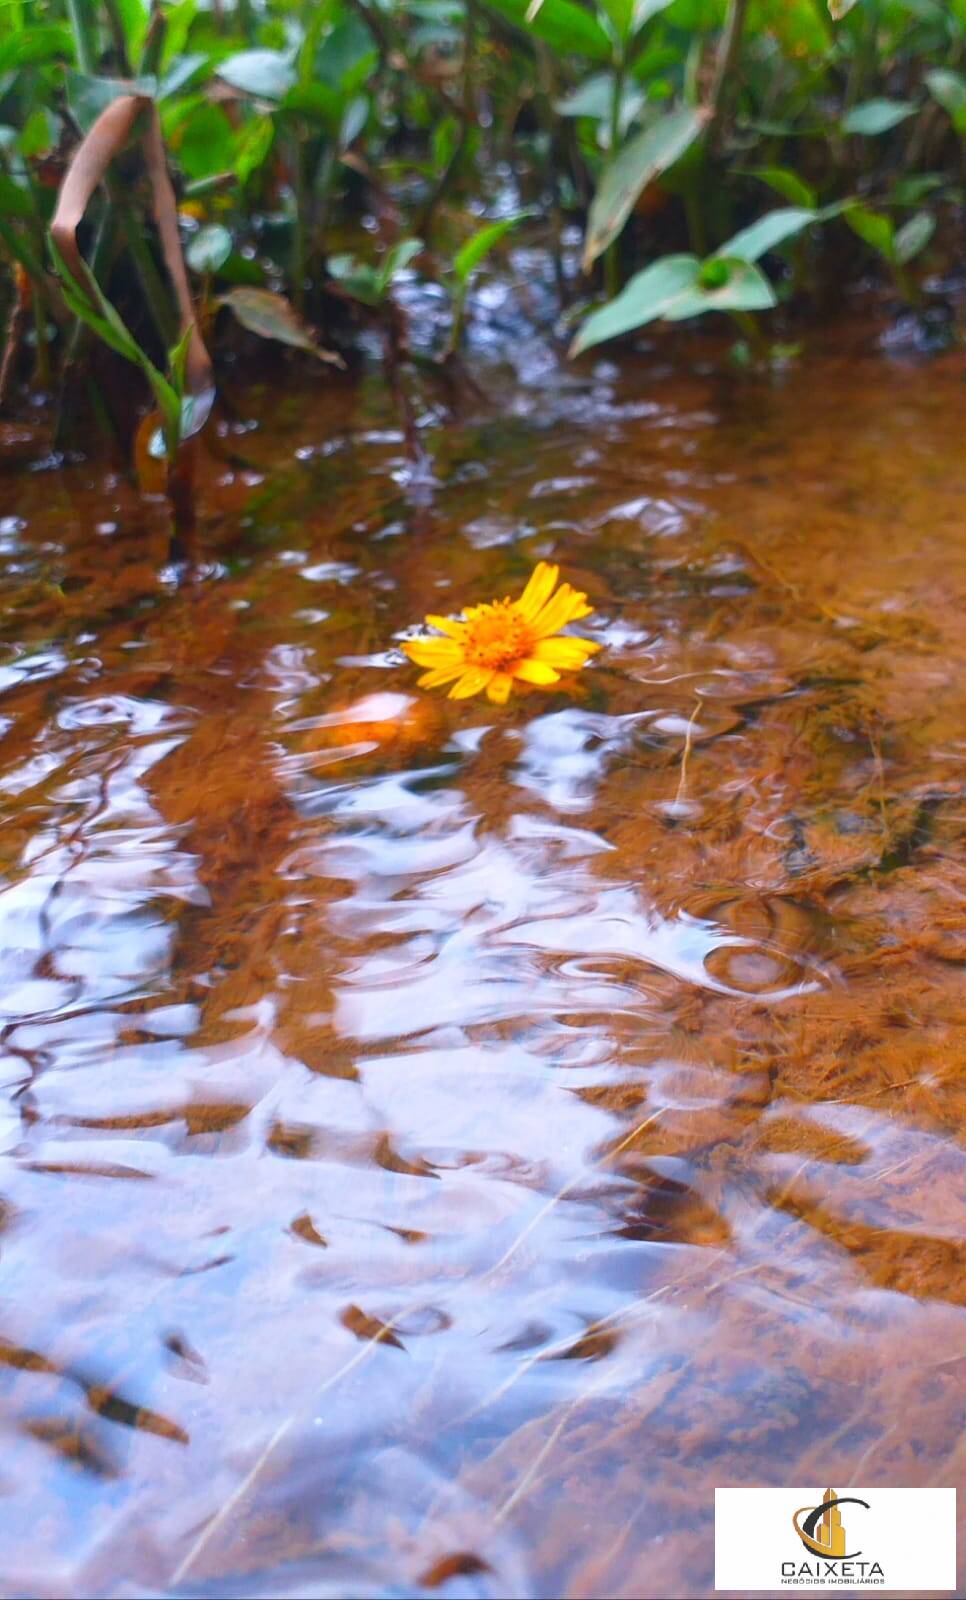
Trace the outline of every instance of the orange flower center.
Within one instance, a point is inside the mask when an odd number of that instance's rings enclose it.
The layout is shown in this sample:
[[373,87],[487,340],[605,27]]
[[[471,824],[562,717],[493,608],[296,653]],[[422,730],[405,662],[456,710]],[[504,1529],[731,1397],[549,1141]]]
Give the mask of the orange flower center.
[[526,656],[532,644],[532,636],[528,624],[513,602],[505,600],[496,602],[483,613],[468,623],[464,647],[465,658],[468,665],[486,670],[503,671]]

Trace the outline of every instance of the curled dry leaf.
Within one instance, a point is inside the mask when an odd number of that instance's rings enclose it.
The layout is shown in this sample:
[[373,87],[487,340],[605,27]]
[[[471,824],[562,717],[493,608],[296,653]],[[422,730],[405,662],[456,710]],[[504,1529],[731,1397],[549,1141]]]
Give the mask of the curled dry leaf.
[[114,158],[123,150],[141,123],[145,162],[151,187],[152,210],[168,275],[177,301],[182,335],[190,335],[186,366],[188,385],[194,395],[213,393],[214,384],[210,357],[199,330],[180,241],[174,192],[168,171],[158,113],[154,100],[143,94],[131,94],[118,97],[102,111],[76,151],[62,181],[50,230],[53,242],[70,274],[96,299],[90,272],[78,246],[77,232],[91,198]]

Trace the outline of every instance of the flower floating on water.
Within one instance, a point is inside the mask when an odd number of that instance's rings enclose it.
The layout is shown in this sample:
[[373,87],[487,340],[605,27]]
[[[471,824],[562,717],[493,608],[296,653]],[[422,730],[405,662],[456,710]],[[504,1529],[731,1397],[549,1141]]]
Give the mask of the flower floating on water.
[[419,678],[419,686],[429,688],[452,684],[448,696],[458,700],[485,691],[492,702],[506,703],[514,680],[527,685],[549,685],[558,681],[562,673],[578,670],[601,646],[594,641],[559,634],[564,625],[592,614],[585,595],[564,582],[558,589],[559,567],[540,561],[518,600],[505,599],[466,608],[460,618],[427,615],[426,622],[441,634],[407,641],[402,646],[412,661],[428,670]]

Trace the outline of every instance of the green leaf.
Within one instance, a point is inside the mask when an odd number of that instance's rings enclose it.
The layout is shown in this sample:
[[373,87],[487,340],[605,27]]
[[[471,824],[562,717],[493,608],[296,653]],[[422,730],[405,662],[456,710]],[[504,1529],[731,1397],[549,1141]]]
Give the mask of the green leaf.
[[28,65],[32,65],[58,57],[73,61],[75,53],[73,37],[68,27],[55,23],[31,23],[31,25],[9,33],[0,43],[0,77]]
[[593,60],[610,61],[613,52],[611,40],[592,14],[570,0],[544,0],[538,7],[529,0],[486,0],[487,5],[514,23],[527,34],[541,39],[561,54],[576,54]]
[[327,270],[349,295],[367,305],[377,305],[384,291],[380,273],[371,265],[360,261],[352,254],[334,254],[327,259]]
[[213,224],[204,227],[190,240],[186,252],[186,259],[193,271],[203,275],[210,275],[218,272],[231,255],[232,249],[232,238],[228,230],[220,224]]
[[867,136],[876,136],[889,130],[914,114],[917,108],[909,102],[875,98],[856,106],[843,117],[841,124],[844,133]]
[[708,112],[702,108],[682,108],[663,117],[649,128],[632,138],[605,170],[590,208],[583,261],[585,271],[620,233],[638,197],[647,184],[677,161],[697,139],[708,119]]
[[238,139],[227,113],[222,107],[205,101],[195,107],[178,130],[172,141],[181,169],[189,181],[195,181],[234,169]]
[[570,354],[574,356],[595,345],[641,327],[662,316],[667,308],[684,292],[695,285],[702,265],[696,256],[681,254],[662,258],[631,278],[623,290],[612,302],[590,316],[583,324],[571,346]]
[[240,287],[233,289],[219,299],[218,304],[229,308],[240,323],[251,333],[309,353],[322,360],[329,360],[341,365],[339,358],[321,349],[316,343],[311,330],[295,311],[289,301],[282,296],[267,290],[256,288]]
[[256,97],[272,101],[280,101],[296,83],[296,71],[292,52],[266,49],[254,49],[240,52],[229,57],[218,65],[217,74],[222,80],[238,90]]
[[19,184],[4,174],[0,172],[0,212],[3,216],[24,219],[34,216],[34,208],[29,189]]
[[667,9],[672,4],[674,0],[635,0],[633,11],[633,31],[637,31],[654,16]]
[[95,77],[77,71],[67,70],[66,81],[68,105],[83,133],[87,133],[104,109],[117,99],[134,93],[154,97],[157,86],[156,80],[151,76],[132,80]]
[[169,68],[158,81],[156,98],[159,102],[174,96],[188,85],[205,68],[209,65],[209,57],[199,52],[181,57]]
[[924,80],[932,95],[949,115],[957,131],[966,133],[966,77],[950,68],[939,67],[925,73]]
[[739,258],[747,262],[754,262],[785,240],[794,236],[817,220],[817,213],[813,208],[790,207],[773,210],[734,236],[716,253],[721,256]]
[[914,215],[895,232],[894,247],[895,259],[899,264],[904,265],[911,261],[924,249],[931,239],[936,227],[935,215],[927,211],[921,211]]
[[889,262],[895,262],[895,230],[890,219],[859,204],[854,204],[844,210],[845,219],[854,232]]
[[680,321],[711,312],[755,311],[772,308],[776,302],[772,287],[757,267],[736,258],[716,256],[703,263],[692,255],[676,255],[663,258],[634,277],[612,303],[593,314],[581,328],[569,352],[572,356],[602,341],[643,326],[655,320]]
[[346,104],[339,124],[338,141],[340,152],[348,149],[364,130],[369,117],[370,103],[366,95],[357,95]]
[[381,297],[387,290],[398,273],[402,272],[421,252],[424,247],[422,240],[414,238],[404,238],[388,251],[380,268],[377,273],[377,282]]
[[514,216],[485,225],[466,241],[454,257],[453,268],[457,278],[462,283],[466,283],[483,260],[501,239],[531,213],[525,211]]
[[685,289],[663,313],[666,321],[680,321],[712,311],[727,312],[767,310],[777,304],[774,292],[769,282],[759,269],[746,261],[735,258],[716,257],[714,265],[726,268],[725,280],[713,281],[705,285],[700,273],[698,283],[690,289]]
[[555,103],[555,109],[559,115],[574,117],[587,117],[597,120],[604,120],[610,117],[613,97],[613,75],[608,72],[593,73],[580,85]]
[[18,142],[20,152],[25,158],[35,157],[47,153],[54,148],[57,142],[57,124],[49,111],[45,107],[37,105],[27,117],[22,128]]
[[752,169],[750,175],[759,179],[793,204],[814,209],[818,203],[818,197],[815,189],[791,169],[775,166]]
[[148,7],[140,0],[115,0],[116,9],[120,17],[131,64],[136,67],[140,59],[149,18]]
[[255,171],[262,166],[273,145],[275,130],[273,119],[269,116],[252,118],[243,128],[238,136],[232,164],[240,182],[244,184]]
[[829,13],[834,21],[842,20],[853,8],[858,2],[858,0],[828,0],[828,7]]

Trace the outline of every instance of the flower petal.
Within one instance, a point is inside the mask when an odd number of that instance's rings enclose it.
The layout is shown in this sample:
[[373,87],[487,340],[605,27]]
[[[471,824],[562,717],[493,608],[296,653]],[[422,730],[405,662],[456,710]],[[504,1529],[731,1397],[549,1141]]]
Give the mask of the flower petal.
[[588,658],[601,648],[600,642],[563,636],[540,640],[534,645],[529,658],[545,663],[562,671],[577,670],[583,666]]
[[559,681],[559,673],[551,666],[543,662],[531,658],[515,664],[511,670],[513,676],[525,682],[538,685],[546,685]]
[[586,604],[586,595],[573,589],[569,584],[563,584],[534,620],[533,627],[538,638],[544,638],[557,632],[570,621],[576,620],[591,613],[593,608]]
[[429,614],[425,617],[426,624],[455,639],[462,639],[466,631],[466,623],[460,619]]
[[449,697],[455,699],[467,698],[483,690],[490,682],[494,675],[493,670],[478,668],[468,668],[453,686],[449,692]]
[[490,701],[497,704],[504,704],[508,699],[512,685],[512,676],[508,673],[495,673],[487,687],[487,695]]
[[559,577],[559,566],[540,561],[537,565],[516,605],[527,620],[533,621],[552,594]]
[[458,643],[454,640],[443,638],[420,638],[403,642],[402,648],[412,661],[421,666],[429,668],[440,667],[449,664],[460,666],[463,660],[463,653]]
[[435,688],[450,682],[461,675],[463,669],[461,664],[449,665],[430,670],[422,674],[417,681],[420,688]]

